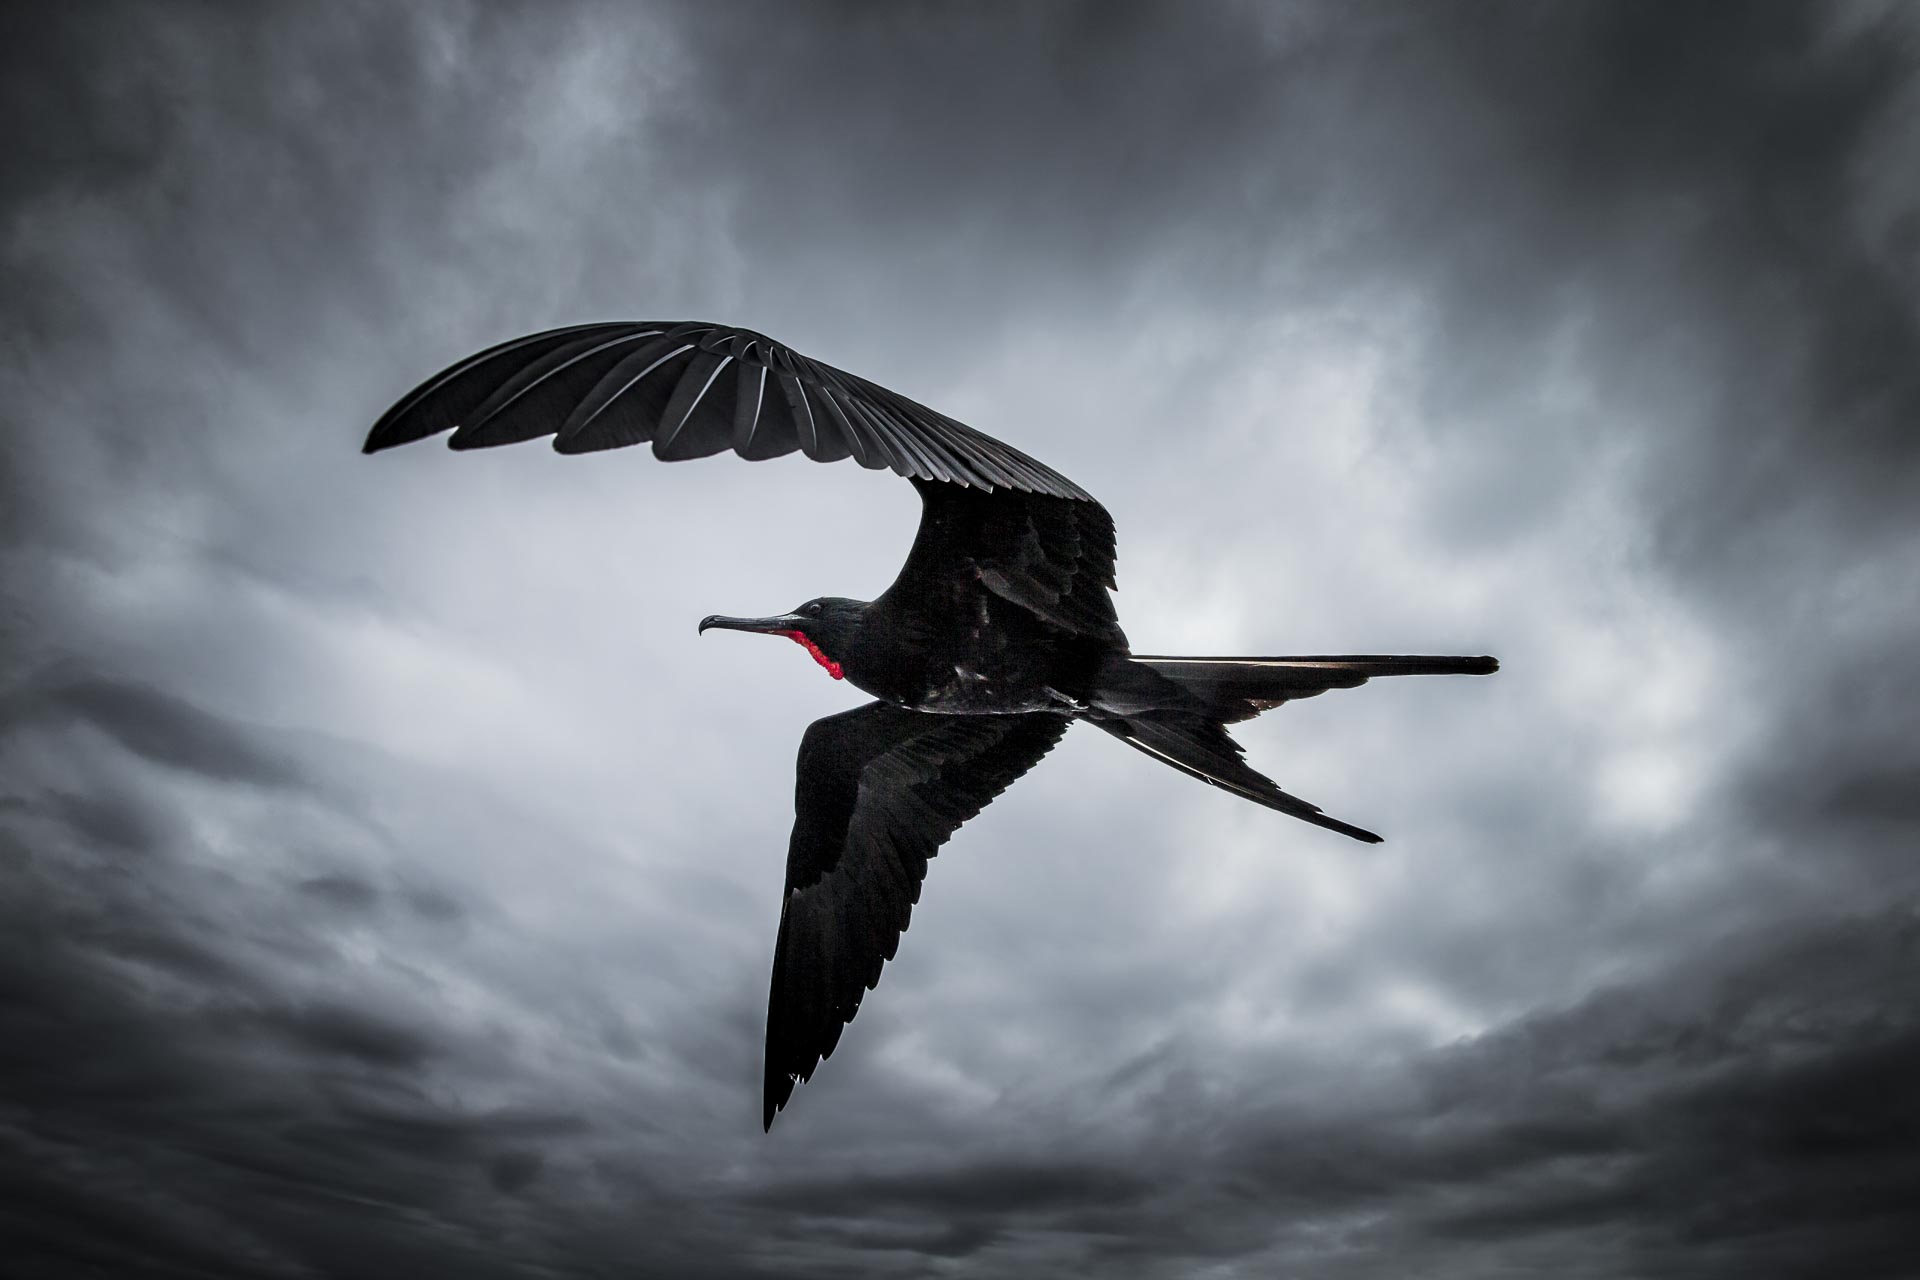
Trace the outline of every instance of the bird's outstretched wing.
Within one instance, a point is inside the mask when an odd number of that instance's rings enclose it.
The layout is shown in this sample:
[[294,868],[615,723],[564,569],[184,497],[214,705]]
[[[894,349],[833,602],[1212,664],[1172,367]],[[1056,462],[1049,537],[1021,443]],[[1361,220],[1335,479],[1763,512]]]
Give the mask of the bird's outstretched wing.
[[803,737],[798,756],[795,810],[783,905],[772,973],[766,1032],[764,1126],[834,1048],[906,927],[930,859],[953,832],[1041,759],[1063,735],[1070,720],[1050,713],[971,717],[927,715],[877,702],[814,722]]
[[455,449],[495,446],[551,435],[558,452],[577,453],[650,442],[656,458],[676,461],[731,450],[753,461],[800,451],[820,462],[852,457],[863,466],[956,485],[1091,500],[1078,485],[1011,446],[867,380],[810,359],[756,332],[705,322],[611,322],[575,326],[514,339],[459,362],[423,383],[393,406],[373,428],[363,448],[369,453],[451,430]]

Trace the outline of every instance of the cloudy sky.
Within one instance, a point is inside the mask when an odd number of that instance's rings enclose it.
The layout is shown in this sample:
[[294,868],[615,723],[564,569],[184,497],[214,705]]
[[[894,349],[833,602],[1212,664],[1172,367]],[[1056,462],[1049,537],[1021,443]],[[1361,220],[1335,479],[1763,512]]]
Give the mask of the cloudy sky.
[[[11,1274],[33,1276],[1911,1276],[1920,1183],[1920,673],[1920,101],[1914,9],[1888,5],[379,5],[252,7],[186,4],[13,5],[0,12],[0,418],[0,1233]],[[800,731],[858,698],[792,647],[694,630],[698,618],[884,589],[918,517],[909,486],[856,468],[417,447],[362,458],[365,427],[428,372],[506,336],[596,318],[714,319],[760,329],[1018,444],[1101,496],[1119,524],[1122,621],[1149,653],[1492,652],[1498,677],[1381,682],[1285,708],[1241,732],[1256,766],[1388,843],[1367,848],[1201,787],[1084,728],[947,846],[900,951],[832,1059],[763,1136],[759,1044]]]

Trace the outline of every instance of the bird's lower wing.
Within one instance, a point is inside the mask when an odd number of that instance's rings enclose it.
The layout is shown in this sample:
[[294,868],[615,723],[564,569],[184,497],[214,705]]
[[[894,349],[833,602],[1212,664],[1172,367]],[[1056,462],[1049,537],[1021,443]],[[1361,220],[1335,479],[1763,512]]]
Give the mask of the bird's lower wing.
[[843,1027],[856,1015],[863,993],[877,985],[883,964],[894,955],[931,858],[951,834],[1042,758],[1066,731],[1068,718],[1046,713],[1011,716],[954,717],[923,714],[878,702],[814,722],[803,737],[797,767],[795,814],[768,1007],[763,1125],[770,1128],[774,1115],[836,1045]]

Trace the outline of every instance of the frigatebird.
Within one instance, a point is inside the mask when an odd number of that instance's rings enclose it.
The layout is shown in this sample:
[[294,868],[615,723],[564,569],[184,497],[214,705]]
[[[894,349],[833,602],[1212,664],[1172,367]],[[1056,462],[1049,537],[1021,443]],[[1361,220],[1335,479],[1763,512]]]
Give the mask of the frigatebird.
[[763,1127],[834,1048],[907,926],[931,857],[958,828],[1048,753],[1074,721],[1088,722],[1156,760],[1252,802],[1365,842],[1382,837],[1329,816],[1249,767],[1226,727],[1289,701],[1395,674],[1492,674],[1494,658],[1415,656],[1178,657],[1133,655],[1113,605],[1115,541],[1110,513],[1077,484],[1015,448],[874,383],[811,359],[755,331],[702,322],[620,322],[577,325],[510,340],[449,367],[397,402],[374,426],[363,448],[369,453],[451,430],[452,449],[491,447],[549,435],[566,455],[647,443],[668,462],[731,451],[751,461],[800,452],[821,463],[848,458],[908,478],[924,502],[918,532],[895,582],[875,601],[820,596],[776,617],[706,616],[698,627],[760,633],[796,640],[828,674],[873,696],[874,702],[813,722],[801,739],[784,897],[773,963],[765,1041]]

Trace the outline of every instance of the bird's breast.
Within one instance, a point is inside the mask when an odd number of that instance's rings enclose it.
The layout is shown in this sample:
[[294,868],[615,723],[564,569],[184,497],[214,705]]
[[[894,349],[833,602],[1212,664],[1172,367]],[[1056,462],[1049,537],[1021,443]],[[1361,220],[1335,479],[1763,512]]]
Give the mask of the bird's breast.
[[1092,666],[1078,649],[1040,626],[1028,613],[1010,606],[997,610],[972,600],[967,608],[928,610],[875,610],[861,630],[857,659],[846,662],[846,676],[854,685],[898,706],[935,714],[989,715],[1072,709],[1075,692],[1084,697],[1083,685],[1091,686]]
[[1011,714],[1042,710],[1059,710],[1059,704],[1051,690],[1025,681],[1010,681],[962,664],[955,664],[948,678],[932,681],[918,699],[911,703],[914,709],[929,713],[958,715]]

